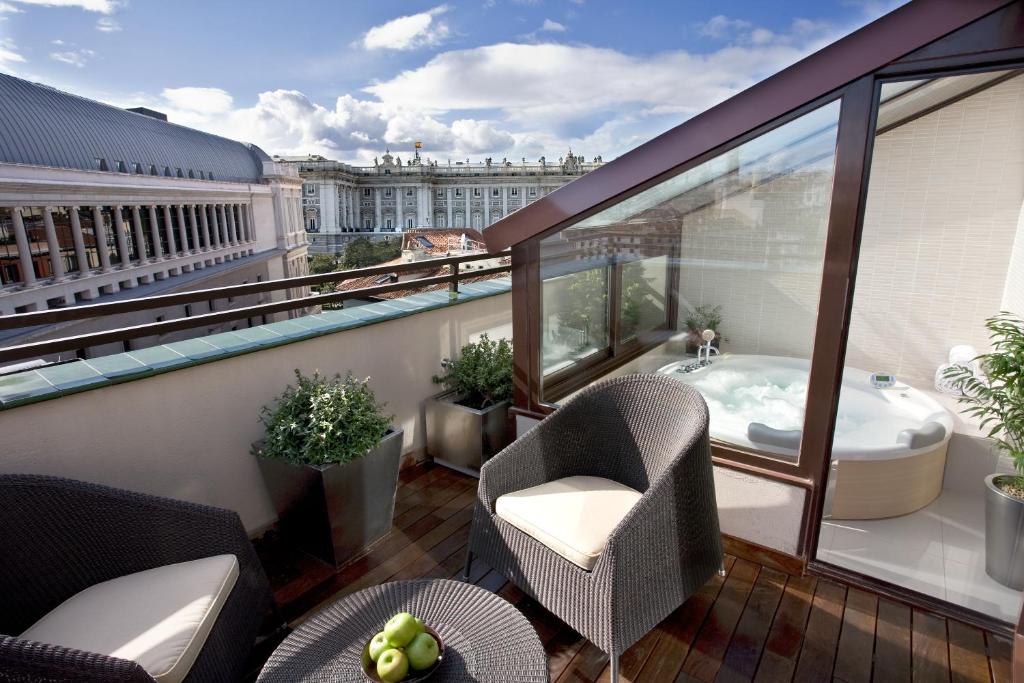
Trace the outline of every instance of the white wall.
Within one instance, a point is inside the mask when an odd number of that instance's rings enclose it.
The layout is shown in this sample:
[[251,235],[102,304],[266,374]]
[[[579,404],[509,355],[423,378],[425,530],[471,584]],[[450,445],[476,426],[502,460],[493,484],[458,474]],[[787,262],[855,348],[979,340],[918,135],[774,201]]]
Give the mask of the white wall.
[[372,386],[405,431],[404,452],[418,454],[424,447],[422,401],[437,390],[430,377],[438,371],[441,359],[455,354],[461,345],[489,331],[493,337],[511,336],[511,294],[505,294],[376,324],[0,412],[0,432],[3,436],[0,472],[43,473],[92,481],[236,510],[251,533],[271,524],[276,518],[254,459],[249,453],[250,444],[263,434],[256,415],[293,379],[293,368],[330,374],[350,370],[359,377],[370,376]]

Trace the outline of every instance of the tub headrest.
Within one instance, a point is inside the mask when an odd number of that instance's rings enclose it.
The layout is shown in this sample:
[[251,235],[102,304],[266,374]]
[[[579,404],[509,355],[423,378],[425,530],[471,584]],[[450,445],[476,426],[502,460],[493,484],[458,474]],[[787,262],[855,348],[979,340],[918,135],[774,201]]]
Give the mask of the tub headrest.
[[897,439],[898,443],[912,450],[914,450],[938,444],[944,440],[946,435],[946,430],[945,426],[938,422],[930,421],[925,423],[918,429],[909,429],[901,431],[898,435]]
[[748,424],[747,434],[748,438],[753,442],[789,449],[797,452],[802,435],[802,430],[779,430],[759,422],[753,422]]

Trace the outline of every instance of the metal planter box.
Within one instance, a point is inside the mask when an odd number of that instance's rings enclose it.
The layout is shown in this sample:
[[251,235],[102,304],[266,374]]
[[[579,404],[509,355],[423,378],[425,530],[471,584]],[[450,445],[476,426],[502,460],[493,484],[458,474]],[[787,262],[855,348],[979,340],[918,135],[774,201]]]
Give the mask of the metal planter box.
[[390,430],[375,448],[361,458],[348,463],[323,466],[297,465],[285,461],[261,457],[257,458],[268,490],[279,516],[279,527],[284,537],[305,551],[335,566],[340,565],[389,532],[392,525],[403,437],[403,430]]
[[1005,475],[992,474],[985,478],[986,494],[986,573],[993,579],[1003,585],[1015,590],[1024,590],[1024,502],[1005,493],[995,485],[995,480]]
[[483,463],[508,445],[508,409],[511,401],[504,401],[479,411],[456,403],[458,396],[453,392],[444,392],[428,399],[425,404],[427,452],[437,463],[477,477]]

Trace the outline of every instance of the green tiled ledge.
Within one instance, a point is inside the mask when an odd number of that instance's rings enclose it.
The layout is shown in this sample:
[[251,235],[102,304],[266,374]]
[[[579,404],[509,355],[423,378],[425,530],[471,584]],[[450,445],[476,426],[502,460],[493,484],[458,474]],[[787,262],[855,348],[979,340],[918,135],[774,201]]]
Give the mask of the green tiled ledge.
[[457,298],[452,299],[447,291],[422,292],[398,299],[379,302],[342,310],[331,310],[308,316],[92,359],[50,366],[0,377],[0,406],[1,410],[216,360],[450,306],[511,291],[510,277],[486,281],[461,285]]

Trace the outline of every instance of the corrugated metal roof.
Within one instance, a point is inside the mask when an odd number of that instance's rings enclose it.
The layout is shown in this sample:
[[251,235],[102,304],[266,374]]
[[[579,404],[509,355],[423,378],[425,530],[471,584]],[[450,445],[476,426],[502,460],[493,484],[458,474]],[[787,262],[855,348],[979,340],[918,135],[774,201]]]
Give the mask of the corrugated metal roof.
[[118,161],[124,162],[128,173],[134,173],[136,163],[141,164],[143,173],[149,175],[154,165],[157,175],[176,177],[180,168],[182,177],[188,178],[191,170],[194,177],[233,182],[257,182],[262,177],[262,162],[271,160],[260,148],[128,111],[0,73],[0,162],[28,164],[71,169],[100,170],[97,159],[104,159],[110,172],[118,172]]

